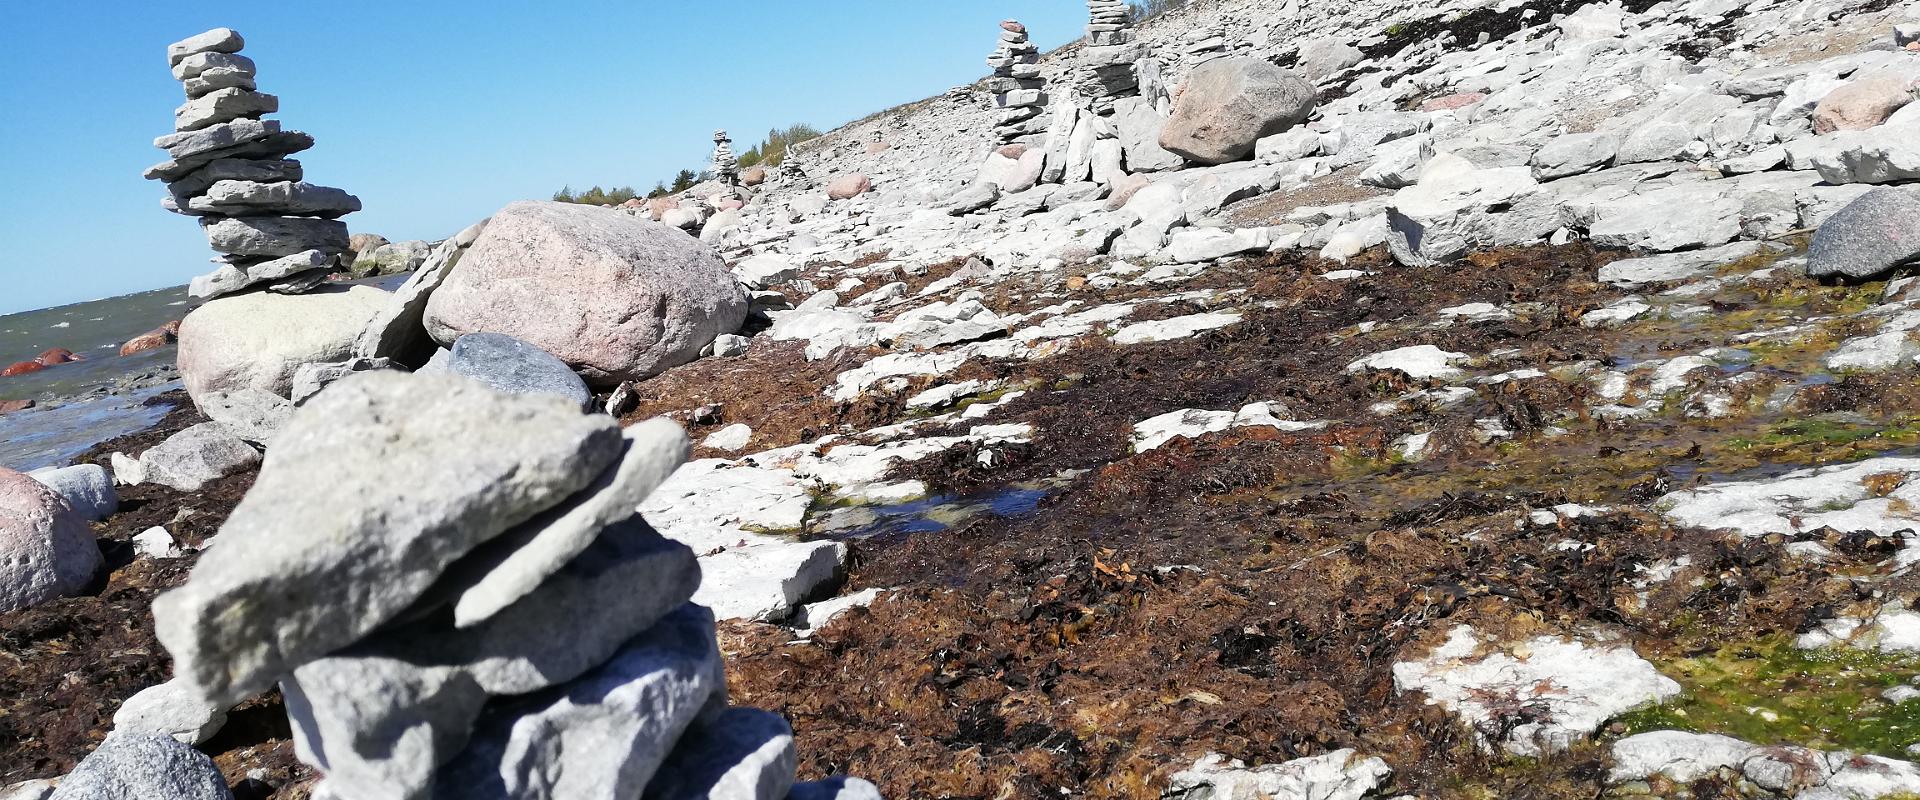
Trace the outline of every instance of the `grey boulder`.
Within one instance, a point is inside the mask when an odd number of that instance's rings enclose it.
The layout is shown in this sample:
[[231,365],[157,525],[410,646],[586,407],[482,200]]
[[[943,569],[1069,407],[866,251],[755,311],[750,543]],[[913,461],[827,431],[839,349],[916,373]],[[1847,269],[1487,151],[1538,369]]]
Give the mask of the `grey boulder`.
[[379,371],[349,377],[313,399],[281,430],[255,484],[222,527],[219,546],[204,552],[186,584],[155,599],[156,634],[175,659],[176,675],[216,702],[235,703],[267,687],[299,665],[341,649],[398,615],[424,593],[447,567],[478,546],[585,487],[617,457],[620,437],[611,418],[587,416],[558,398],[502,395],[465,379]]
[[76,514],[89,521],[103,520],[118,511],[118,500],[111,476],[105,468],[96,464],[81,464],[63,468],[45,468],[27,474],[57,493]]
[[1165,149],[1201,164],[1218,164],[1246,159],[1253,154],[1256,142],[1263,137],[1279,133],[1304,120],[1313,108],[1317,97],[1313,86],[1295,73],[1254,57],[1236,56],[1207,61],[1192,69],[1174,106],[1173,113],[1161,131],[1159,144]]
[[109,736],[68,775],[62,779],[50,800],[230,800],[232,796],[220,771],[208,756],[168,736],[145,734],[117,734]]
[[640,380],[694,359],[718,334],[737,332],[748,310],[747,296],[714,250],[683,232],[615,210],[567,203],[520,201],[501,209],[426,303],[425,326],[435,340],[448,345],[466,333],[486,331],[508,334],[555,355],[579,371],[590,384],[611,386],[627,380]]
[[1881,187],[1860,196],[1820,225],[1809,246],[1807,272],[1812,277],[1840,276],[1859,279],[1873,276],[1920,257],[1920,198],[1912,189]]
[[449,372],[478,381],[498,391],[509,394],[540,394],[560,397],[583,409],[591,402],[591,395],[585,384],[565,362],[533,345],[508,335],[482,332],[463,335],[453,343],[446,367]]
[[644,800],[784,800],[794,783],[797,759],[791,727],[779,715],[753,708],[731,708],[697,724],[678,740],[672,753],[643,795]]
[[566,684],[522,697],[497,699],[487,710],[468,749],[442,768],[436,779],[472,800],[561,796],[570,800],[626,800],[637,797],[654,776],[683,732],[725,696],[724,670],[717,647],[712,611],[688,603],[630,642],[602,666]]
[[184,492],[196,492],[209,483],[236,473],[261,461],[260,453],[216,421],[189,427],[144,452],[140,457],[145,473],[145,482],[159,484]]
[[24,474],[0,467],[0,614],[35,605],[85,589],[103,559],[90,528],[53,490]]
[[211,185],[203,196],[191,199],[187,205],[192,210],[225,215],[266,215],[309,216],[330,219],[361,210],[362,204],[358,198],[338,188],[322,186],[301,181],[284,181],[267,183],[245,180],[221,180]]
[[340,221],[295,217],[249,217],[219,219],[202,223],[211,248],[218,252],[232,255],[275,258],[316,250],[337,254],[345,251],[348,243],[347,225]]
[[453,629],[442,614],[383,631],[347,649],[301,667],[283,684],[301,758],[327,773],[330,790],[349,797],[424,797],[433,788],[435,767],[452,760],[464,747],[489,696],[522,695],[573,679],[602,663],[626,642],[684,604],[698,585],[699,569],[691,549],[662,538],[637,517],[606,530],[593,545],[527,596],[472,629]]
[[138,733],[170,736],[185,744],[196,745],[210,739],[225,723],[227,716],[225,707],[201,697],[193,689],[178,681],[171,681],[142,690],[126,700],[114,715],[114,734]]

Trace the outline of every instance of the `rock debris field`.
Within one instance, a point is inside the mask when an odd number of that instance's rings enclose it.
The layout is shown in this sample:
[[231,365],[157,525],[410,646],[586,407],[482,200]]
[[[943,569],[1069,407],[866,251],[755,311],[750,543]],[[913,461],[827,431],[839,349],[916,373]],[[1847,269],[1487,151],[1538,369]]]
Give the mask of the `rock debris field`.
[[[417,269],[396,291],[254,281],[266,252],[223,261],[241,274],[180,324],[181,406],[155,429],[104,443],[67,468],[0,478],[0,798],[1213,798],[1907,798],[1920,796],[1920,325],[1920,7],[1881,0],[1377,3],[1199,0],[1144,20],[1094,0],[1085,39],[1043,55],[1019,21],[978,32],[991,76],[797,144],[778,168],[738,169],[725,132],[715,132],[715,178],[678,195],[614,207],[520,201],[417,253]],[[296,172],[240,192],[300,144],[269,131],[260,150],[170,169],[176,209],[225,225],[338,216]],[[176,137],[235,136],[272,109],[234,32],[220,28],[168,49],[190,96]],[[329,260],[353,250],[343,228],[301,245]],[[190,171],[236,172],[192,192]]]

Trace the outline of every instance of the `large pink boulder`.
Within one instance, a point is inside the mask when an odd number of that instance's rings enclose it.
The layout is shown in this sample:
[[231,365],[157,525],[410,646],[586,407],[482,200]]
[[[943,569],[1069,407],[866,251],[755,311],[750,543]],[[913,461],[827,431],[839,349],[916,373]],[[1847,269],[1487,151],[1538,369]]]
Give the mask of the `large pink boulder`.
[[33,478],[13,470],[0,467],[0,614],[21,609],[84,590],[101,564],[102,556],[89,526],[57,493]]
[[832,200],[847,200],[867,192],[871,187],[871,181],[865,174],[857,173],[839,176],[828,185],[828,197]]
[[1316,94],[1314,86],[1293,72],[1254,57],[1238,56],[1207,61],[1194,68],[1181,88],[1171,117],[1160,131],[1160,147],[1198,163],[1212,165],[1242,160],[1252,156],[1258,139],[1287,130],[1305,119],[1314,107]]
[[501,209],[428,301],[425,317],[427,332],[444,345],[467,333],[492,332],[515,337],[561,358],[592,384],[606,386],[647,378],[694,359],[717,335],[737,331],[748,313],[748,299],[716,251],[681,230],[609,210],[564,203],[520,201]]
[[1851,130],[1862,130],[1878,126],[1896,111],[1914,100],[1914,82],[1905,78],[1885,75],[1855,79],[1830,92],[1817,104],[1813,114],[1813,130],[1819,134]]

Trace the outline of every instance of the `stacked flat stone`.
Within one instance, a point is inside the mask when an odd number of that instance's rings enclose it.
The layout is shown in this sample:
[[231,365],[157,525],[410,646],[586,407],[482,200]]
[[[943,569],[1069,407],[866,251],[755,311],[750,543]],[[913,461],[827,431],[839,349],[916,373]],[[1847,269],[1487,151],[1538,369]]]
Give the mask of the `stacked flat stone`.
[[714,134],[715,145],[711,158],[711,170],[715,178],[731,186],[737,184],[739,171],[737,160],[731,148],[731,140],[725,130],[716,130]]
[[170,45],[167,52],[174,77],[182,82],[188,101],[176,110],[176,133],[156,139],[154,145],[168,152],[169,160],[146,170],[145,178],[166,182],[168,193],[163,208],[198,218],[216,255],[217,270],[193,280],[189,293],[195,298],[211,298],[259,286],[285,293],[302,293],[319,285],[348,248],[348,228],[336,218],[361,209],[360,200],[340,189],[305,183],[301,162],[286,157],[311,147],[315,140],[304,132],[282,130],[280,122],[260,118],[278,110],[277,96],[257,92],[255,62],[239,53],[245,42],[238,32],[220,27]]
[[1126,0],[1087,0],[1091,19],[1087,28],[1088,46],[1081,51],[1087,74],[1081,81],[1081,91],[1092,103],[1096,112],[1104,114],[1111,110],[1113,99],[1131,94],[1138,88],[1135,65],[1145,54],[1145,49],[1134,41],[1129,21],[1130,8]]
[[382,371],[349,375],[302,406],[281,432],[255,483],[182,586],[154,602],[156,633],[174,657],[176,685],[221,708],[280,685],[299,758],[322,774],[313,796],[338,800],[565,798],[569,800],[774,800],[825,797],[878,799],[870,784],[844,779],[829,786],[795,783],[796,755],[790,726],[771,712],[729,707],[713,612],[689,601],[702,576],[693,550],[656,533],[635,510],[686,458],[691,445],[678,425],[660,418],[622,431],[609,416],[582,413],[578,401],[542,394],[507,394],[456,375]]
[[996,121],[996,131],[1003,140],[1010,140],[1033,132],[1029,123],[1039,117],[1048,103],[1044,80],[1040,77],[1038,48],[1030,41],[1026,27],[1013,19],[1000,23],[1001,31],[997,48],[985,61],[994,71],[987,84],[994,97],[994,106],[1001,111]]

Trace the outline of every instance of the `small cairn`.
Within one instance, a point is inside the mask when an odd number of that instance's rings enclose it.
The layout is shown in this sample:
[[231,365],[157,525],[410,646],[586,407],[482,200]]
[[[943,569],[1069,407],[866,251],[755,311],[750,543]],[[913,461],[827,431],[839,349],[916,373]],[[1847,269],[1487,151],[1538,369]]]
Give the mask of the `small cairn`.
[[725,130],[716,130],[714,134],[714,148],[711,158],[711,170],[715,178],[730,187],[737,186],[739,177],[738,163],[731,147],[731,140]]
[[1112,110],[1113,99],[1131,94],[1137,89],[1138,80],[1135,74],[1135,64],[1145,55],[1144,48],[1135,43],[1129,20],[1130,8],[1125,0],[1088,0],[1090,19],[1087,31],[1089,46],[1083,50],[1082,57],[1089,70],[1082,82],[1082,92],[1092,103],[1095,113],[1106,114]]
[[693,550],[654,531],[635,508],[686,459],[691,445],[679,425],[661,418],[623,430],[607,415],[583,414],[577,401],[535,394],[509,395],[455,375],[378,371],[349,376],[299,409],[274,443],[274,454],[183,585],[154,602],[156,634],[174,657],[174,686],[221,710],[279,685],[293,729],[296,755],[323,776],[312,796],[333,800],[520,799],[592,800],[725,798],[743,800],[879,800],[873,785],[851,778],[796,785],[796,751],[789,723],[774,713],[730,705],[712,611],[690,601],[702,574]]
[[985,62],[995,71],[987,84],[994,97],[994,106],[1002,111],[996,122],[996,131],[1002,141],[1009,141],[1034,132],[1028,124],[1039,117],[1048,101],[1044,80],[1040,77],[1038,49],[1029,39],[1026,27],[1017,21],[1007,20],[1000,23],[1001,30],[998,46]]
[[260,118],[278,110],[278,97],[257,91],[255,62],[240,54],[244,37],[229,28],[217,28],[170,45],[167,52],[174,77],[182,82],[188,101],[175,111],[176,133],[156,139],[154,145],[168,152],[169,160],[146,170],[145,178],[166,182],[169,195],[161,202],[168,211],[198,217],[220,266],[213,272],[193,279],[190,296],[209,299],[263,285],[272,292],[305,293],[322,283],[349,247],[347,226],[337,218],[361,209],[361,200],[340,189],[305,183],[301,162],[285,157],[312,147],[314,139],[304,132],[282,130],[280,122]]

